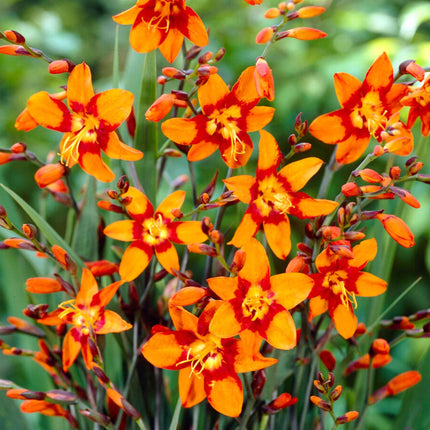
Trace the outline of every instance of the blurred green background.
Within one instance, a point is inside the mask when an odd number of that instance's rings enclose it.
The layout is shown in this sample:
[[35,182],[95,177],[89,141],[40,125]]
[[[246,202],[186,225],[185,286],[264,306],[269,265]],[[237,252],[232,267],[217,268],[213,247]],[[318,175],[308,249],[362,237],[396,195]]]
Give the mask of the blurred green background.
[[[384,0],[317,0],[303,5],[324,5],[328,10],[322,15],[297,25],[316,27],[328,33],[328,38],[309,42],[286,39],[276,44],[267,57],[275,78],[276,97],[273,106],[277,109],[274,119],[267,129],[275,135],[282,149],[286,152],[288,135],[293,132],[294,119],[300,111],[309,122],[318,115],[338,108],[332,77],[335,72],[347,72],[362,80],[368,68],[382,51],[387,51],[395,70],[402,61],[412,58],[424,67],[430,66],[430,2],[424,1]],[[110,17],[132,6],[132,1],[75,0],[71,1],[39,0],[1,0],[0,5],[0,26],[2,30],[13,29],[23,34],[30,46],[41,49],[53,59],[67,57],[77,64],[84,61],[91,66],[95,88],[99,91],[112,87],[113,49],[117,30],[119,39],[120,69],[124,69],[130,54],[128,42],[129,27],[116,25]],[[251,7],[242,0],[217,0],[215,8],[213,0],[188,0],[187,4],[196,10],[210,30],[210,50],[215,52],[221,47],[226,48],[226,55],[219,65],[221,75],[227,83],[234,83],[242,70],[253,63],[264,47],[254,44],[257,31],[273,22],[263,19],[265,9],[278,5],[277,1],[265,0],[262,5]],[[9,148],[14,142],[23,141],[43,158],[57,146],[59,140],[58,133],[37,129],[28,134],[14,130],[15,119],[25,106],[27,99],[37,91],[57,92],[67,81],[64,75],[50,76],[45,63],[29,58],[0,55],[0,148]],[[398,295],[419,276],[423,276],[421,283],[388,315],[406,315],[429,306],[430,233],[429,222],[430,194],[426,184],[415,184],[412,190],[422,205],[421,209],[405,208],[404,217],[416,236],[416,246],[410,250],[401,249],[392,240],[389,246],[397,249],[387,302]],[[411,369],[424,368],[424,381],[414,390],[407,394],[402,407],[400,398],[387,399],[370,412],[373,424],[369,424],[369,429],[380,429],[390,423],[393,429],[429,429],[430,419],[426,412],[430,407],[430,400],[426,390],[430,381],[426,340],[406,341],[393,350],[394,361],[390,367],[381,371],[377,384],[381,385],[397,373]],[[0,323],[5,324],[7,315],[20,316],[27,302],[23,288],[26,277],[46,273],[46,268],[25,251],[19,259],[15,250],[0,251]],[[37,208],[39,194],[32,177],[36,168],[16,162],[0,166],[0,181],[11,187],[31,204]],[[0,377],[13,380],[25,387],[36,390],[47,384],[47,379],[37,366],[21,358],[0,358]],[[23,417],[17,412],[16,402],[4,401],[5,395],[0,403],[0,427],[5,430],[12,428],[39,428],[48,429],[50,421],[40,416]],[[64,211],[57,203],[49,201],[47,211],[50,222],[61,232],[64,228]],[[217,155],[211,158],[211,171],[196,163],[197,177],[205,184],[217,168],[224,174],[225,170]],[[0,201],[16,224],[29,221],[17,209],[1,190]],[[319,155],[327,162],[332,149],[314,141],[312,155]],[[35,340],[21,338],[7,338],[7,342],[34,349]],[[349,173],[349,168],[342,168],[332,189],[333,194]],[[414,417],[404,418],[407,414],[399,414],[398,418],[392,416],[392,411],[406,410],[414,405]],[[427,162],[426,140],[423,147],[424,173],[430,173]],[[373,265],[374,270],[383,272],[383,254]],[[317,187],[318,178],[305,190],[312,194],[312,186]],[[64,423],[56,418],[54,428],[59,429]],[[171,170],[168,175],[173,178],[181,171]],[[366,309],[364,301],[358,315],[364,315]],[[378,227],[373,234],[380,236],[383,230]],[[164,59],[160,58],[159,67],[167,65]],[[247,167],[246,172],[253,173],[254,167]],[[0,239],[8,233],[1,230]],[[401,166],[408,157],[399,160]],[[135,83],[140,78],[136,72]]]

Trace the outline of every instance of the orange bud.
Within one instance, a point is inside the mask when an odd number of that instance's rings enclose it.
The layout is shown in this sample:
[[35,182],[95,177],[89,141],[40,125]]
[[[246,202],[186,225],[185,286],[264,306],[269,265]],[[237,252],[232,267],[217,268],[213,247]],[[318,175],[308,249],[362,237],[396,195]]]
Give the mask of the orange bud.
[[246,255],[245,251],[241,250],[237,250],[234,255],[232,264],[231,265],[230,270],[234,273],[238,273],[243,267],[245,263],[246,259]]
[[59,163],[54,164],[48,164],[39,168],[36,172],[34,177],[36,182],[40,188],[44,188],[62,178],[66,173],[66,167]]
[[199,287],[185,287],[176,292],[169,300],[169,306],[186,306],[193,305],[197,303],[205,297],[207,296],[207,289]]
[[5,245],[6,245],[11,248],[27,250],[36,251],[37,249],[32,242],[26,239],[16,238],[8,238],[3,241]]
[[263,406],[263,409],[266,414],[273,414],[277,412],[298,402],[298,398],[290,396],[292,395],[288,393],[282,393],[275,399],[267,405]]
[[375,356],[377,354],[389,354],[390,350],[390,347],[388,343],[385,339],[379,338],[373,341],[369,352],[371,356]]
[[111,276],[116,273],[118,273],[119,266],[117,263],[113,263],[106,260],[97,260],[99,261],[89,262],[84,263],[95,277],[107,276]]
[[303,7],[299,9],[296,11],[298,19],[299,18],[311,18],[319,15],[326,11],[324,7],[316,6],[306,6],[308,7]]
[[307,151],[311,149],[312,145],[310,143],[306,142],[301,142],[295,145],[294,146],[294,153],[302,153]]
[[280,12],[279,8],[270,8],[264,13],[264,17],[267,19],[273,19],[278,18],[281,14],[281,10]]
[[8,55],[13,56],[32,56],[25,48],[19,45],[4,45],[0,46],[0,54]]
[[5,30],[3,33],[6,38],[9,42],[17,44],[21,44],[25,43],[25,39],[23,35],[16,31],[12,30]]
[[14,144],[13,144],[10,149],[15,154],[17,154],[25,152],[27,148],[26,144],[21,142],[19,142]]
[[176,99],[176,96],[172,94],[162,94],[147,110],[145,113],[145,117],[147,120],[157,122],[164,118],[170,111],[173,106]]
[[355,411],[351,411],[347,412],[343,415],[339,417],[336,418],[336,424],[344,424],[352,421],[358,418],[359,414],[359,412]]
[[340,385],[339,385],[335,387],[330,394],[330,398],[333,402],[334,401],[338,400],[342,393],[343,389],[344,388]]
[[76,65],[74,63],[67,59],[61,59],[63,60],[58,60],[54,61],[49,64],[48,69],[49,73],[52,74],[70,73]]
[[63,291],[61,284],[56,280],[51,278],[45,277],[36,277],[27,279],[26,284],[27,287],[26,290],[32,293],[39,294],[43,294],[52,293],[56,292]]
[[254,74],[254,80],[258,96],[261,98],[267,98],[267,100],[272,101],[274,100],[274,82],[273,78],[272,71],[269,67],[265,59],[261,58],[257,58]]
[[310,399],[313,404],[319,408],[325,411],[330,411],[331,409],[331,405],[327,402],[316,396],[310,396]]
[[188,251],[194,253],[202,255],[206,255],[208,256],[215,257],[217,256],[217,252],[215,248],[205,244],[191,243],[193,244],[188,244],[187,247]]
[[380,156],[384,154],[385,153],[384,148],[380,145],[376,145],[374,149],[373,154],[376,156]]
[[404,74],[408,74],[412,76],[418,80],[418,81],[422,81],[424,79],[425,75],[425,71],[422,67],[417,64],[416,64],[414,60],[407,60],[402,62],[399,66],[399,73],[403,75]]
[[371,183],[381,183],[383,180],[382,176],[378,173],[371,169],[367,168],[354,173],[354,176],[359,176],[365,181]]
[[123,213],[123,211],[122,207],[109,203],[111,202],[105,201],[98,201],[97,204],[98,207],[104,210],[109,211],[116,213]]
[[299,27],[297,28],[278,33],[275,40],[279,40],[283,38],[288,37],[294,38],[300,40],[313,40],[323,38],[328,35],[324,32],[317,29],[305,27]]
[[398,375],[390,380],[387,384],[379,389],[369,397],[369,404],[374,404],[388,396],[396,395],[403,391],[404,391],[421,381],[421,374],[417,371],[408,371]]
[[354,334],[354,337],[358,337],[366,333],[367,331],[367,329],[364,323],[360,322],[361,323],[358,323],[356,330]]
[[376,215],[376,217],[382,224],[384,228],[391,237],[398,243],[405,248],[409,248],[415,245],[414,236],[404,221],[394,215],[381,213]]
[[27,223],[22,225],[22,230],[25,236],[30,240],[35,238],[37,233],[37,229],[33,224],[29,224]]
[[273,35],[273,29],[270,27],[265,27],[267,28],[263,28],[257,35],[255,40],[257,44],[264,44],[270,41]]
[[162,70],[163,75],[164,75],[169,78],[177,79],[181,80],[185,79],[186,76],[184,72],[173,67],[164,67]]

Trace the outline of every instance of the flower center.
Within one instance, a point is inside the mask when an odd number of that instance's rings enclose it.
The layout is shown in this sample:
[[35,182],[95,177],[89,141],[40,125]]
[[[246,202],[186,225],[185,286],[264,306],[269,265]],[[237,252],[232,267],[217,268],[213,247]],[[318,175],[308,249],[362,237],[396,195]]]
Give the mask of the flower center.
[[64,310],[57,316],[61,319],[65,319],[68,315],[72,314],[71,317],[72,319],[71,324],[80,327],[81,334],[87,335],[94,330],[95,316],[86,310],[80,308],[76,305],[76,301],[77,300],[73,299],[68,301],[63,302],[59,305],[59,309]]
[[262,290],[261,286],[256,286],[252,285],[249,289],[243,302],[242,303],[242,311],[244,316],[247,317],[252,316],[251,320],[254,321],[258,319],[262,319],[267,313],[272,302],[272,300],[267,297],[267,293]]
[[186,363],[190,363],[191,367],[190,377],[193,373],[198,377],[205,369],[209,370],[213,370],[220,367],[223,358],[220,338],[210,334],[204,339],[200,339],[194,342],[187,351],[187,358],[176,365],[180,365]]
[[167,226],[163,223],[163,219],[160,213],[157,218],[150,218],[144,221],[143,226],[145,231],[143,235],[143,239],[149,244],[154,245],[158,243],[162,240],[167,239],[168,235]]
[[381,128],[385,128],[387,120],[386,116],[387,112],[384,107],[377,93],[373,92],[369,92],[362,100],[361,106],[354,109],[352,116],[352,122],[355,127],[360,128],[366,127],[371,135],[375,137],[375,133]]
[[154,11],[154,15],[147,24],[149,28],[153,31],[157,30],[164,31],[166,34],[169,30],[170,26],[170,16],[178,13],[180,7],[176,4],[178,0],[159,0],[155,2]]
[[62,144],[60,156],[61,156],[61,162],[67,166],[69,166],[70,162],[74,162],[78,161],[79,155],[79,147],[82,140],[91,141],[95,141],[95,132],[99,126],[99,121],[95,118],[91,116],[83,118],[83,127],[79,131],[69,135]]
[[263,216],[268,216],[272,209],[282,214],[286,214],[289,213],[289,209],[294,206],[292,205],[288,192],[285,192],[282,186],[276,179],[276,177],[272,176],[269,178],[267,178],[260,182],[259,189],[259,208]]
[[325,277],[322,285],[327,288],[330,288],[335,295],[339,295],[342,303],[345,307],[349,308],[350,303],[354,303],[354,308],[357,308],[357,303],[355,293],[348,291],[345,286],[345,282],[343,277],[337,272],[329,272]]
[[216,131],[220,132],[223,138],[228,140],[229,139],[231,143],[230,152],[230,157],[235,161],[237,161],[237,156],[246,153],[246,147],[242,140],[238,136],[239,128],[237,125],[237,120],[241,114],[239,106],[232,106],[220,112],[216,111],[216,114],[212,114],[213,118],[209,121],[206,127],[208,134],[213,135]]

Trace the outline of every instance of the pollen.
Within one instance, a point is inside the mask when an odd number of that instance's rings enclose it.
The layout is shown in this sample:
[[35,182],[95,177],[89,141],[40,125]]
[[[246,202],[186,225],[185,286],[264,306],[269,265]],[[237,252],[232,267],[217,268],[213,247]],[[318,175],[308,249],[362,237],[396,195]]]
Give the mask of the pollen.
[[353,113],[351,117],[353,125],[358,128],[366,127],[371,135],[375,136],[375,134],[380,128],[384,129],[387,121],[386,116],[387,112],[384,108],[383,104],[380,99],[378,94],[374,92],[370,92],[363,98],[361,106],[354,109]]
[[163,217],[160,213],[157,218],[150,218],[144,221],[143,226],[145,231],[143,239],[148,243],[152,245],[159,243],[159,242],[168,238],[168,233],[167,228],[163,221]]
[[70,315],[72,319],[71,324],[76,326],[81,327],[81,333],[85,335],[89,334],[90,330],[94,330],[94,323],[96,319],[92,313],[87,310],[79,308],[76,304],[76,301],[73,299],[68,301],[62,302],[58,307],[63,310],[58,316],[60,319],[64,319]]
[[260,181],[258,206],[263,216],[268,216],[272,210],[282,214],[288,214],[291,207],[293,207],[289,194],[284,189],[281,183],[277,180],[275,176],[271,176]]

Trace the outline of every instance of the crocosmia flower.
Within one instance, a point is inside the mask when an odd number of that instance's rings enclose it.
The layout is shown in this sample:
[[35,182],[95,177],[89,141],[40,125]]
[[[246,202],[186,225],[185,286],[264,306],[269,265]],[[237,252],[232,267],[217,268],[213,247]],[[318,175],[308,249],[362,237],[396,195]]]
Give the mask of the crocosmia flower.
[[198,318],[181,307],[171,307],[170,312],[176,331],[159,326],[154,327],[155,333],[142,348],[142,354],[154,366],[171,370],[179,370],[179,395],[183,406],[189,408],[199,403],[207,397],[211,406],[223,415],[236,417],[241,413],[243,401],[243,392],[242,383],[237,373],[259,370],[275,363],[276,359],[263,357],[258,351],[261,341],[255,344],[253,336],[246,333],[240,338],[233,338],[223,339],[209,332],[209,322],[221,302],[216,301],[209,303]]
[[254,236],[262,224],[269,246],[281,260],[287,257],[291,249],[289,214],[304,219],[328,214],[337,207],[337,203],[328,200],[314,199],[299,191],[319,169],[323,163],[320,159],[313,157],[307,158],[288,164],[277,173],[277,168],[281,161],[281,153],[273,135],[261,129],[260,134],[259,153],[256,176],[242,175],[223,180],[227,187],[240,201],[249,205],[247,210],[230,243],[237,247],[241,247]]
[[317,316],[328,310],[337,330],[341,336],[347,339],[353,335],[357,327],[357,319],[352,308],[357,307],[356,296],[372,297],[384,293],[388,284],[375,275],[361,271],[367,263],[375,258],[377,250],[377,244],[375,239],[369,239],[352,248],[353,258],[342,257],[332,252],[327,248],[317,256],[315,263],[318,273],[311,274],[315,284],[309,296],[310,300],[310,317]]
[[132,28],[130,34],[130,44],[134,50],[141,53],[145,53],[153,50],[159,47],[161,52],[166,59],[171,63],[175,60],[180,50],[183,43],[184,37],[188,38],[192,43],[198,46],[204,46],[208,44],[208,36],[204,25],[200,18],[191,8],[186,6],[185,0],[139,0],[133,7],[117,15],[113,16],[113,20],[120,24],[128,25],[132,24]]
[[313,286],[313,280],[308,276],[301,273],[283,273],[270,277],[270,268],[269,261],[263,246],[256,239],[252,239],[243,247],[246,257],[244,267],[239,271],[237,277],[219,277],[207,279],[209,286],[224,302],[216,312],[209,326],[211,332],[221,337],[232,337],[245,330],[249,330],[261,336],[270,344],[279,349],[290,349],[296,346],[296,328],[289,310],[306,299]]
[[393,84],[393,69],[388,56],[384,52],[372,65],[368,71],[363,82],[346,73],[338,73],[334,75],[335,90],[342,109],[318,117],[310,125],[309,132],[318,139],[329,144],[338,144],[336,152],[336,162],[343,164],[352,163],[360,157],[366,149],[372,135],[380,142],[380,134],[385,128],[390,117],[402,108],[400,101],[407,93],[407,86],[400,84]]
[[36,123],[46,128],[65,133],[60,145],[61,162],[70,167],[77,162],[85,172],[103,182],[110,182],[116,177],[111,169],[104,163],[101,157],[101,151],[105,152],[107,156],[112,158],[133,161],[141,159],[143,155],[140,151],[126,145],[120,141],[115,131],[129,115],[131,111],[134,97],[131,92],[119,89],[112,89],[97,94],[93,91],[90,68],[84,63],[76,66],[70,74],[67,87],[67,100],[71,113],[63,103],[46,92],[35,93],[28,101],[27,108],[29,113]]
[[172,243],[186,244],[205,241],[208,237],[202,232],[200,221],[173,221],[172,209],[179,209],[183,204],[186,192],[178,190],[164,199],[155,211],[151,203],[145,195],[134,187],[130,187],[123,197],[131,197],[131,203],[127,205],[127,211],[132,219],[117,221],[107,226],[104,230],[104,234],[114,239],[132,242],[126,250],[122,258],[119,269],[119,274],[123,280],[130,281],[136,278],[148,265],[155,250],[159,263],[169,272],[174,274],[174,270],[179,271],[179,261],[177,252]]
[[256,106],[260,99],[255,86],[254,75],[254,67],[249,67],[241,75],[231,91],[218,74],[211,75],[206,83],[199,88],[198,93],[199,102],[203,113],[189,119],[173,118],[164,122],[161,127],[164,134],[170,139],[176,143],[184,145],[191,145],[188,155],[188,161],[196,161],[206,158],[219,149],[224,162],[231,168],[235,168],[245,165],[252,152],[253,144],[248,132],[260,130],[271,121],[275,110],[270,107]]
[[106,306],[115,295],[118,289],[123,283],[123,281],[116,282],[104,288],[99,291],[97,283],[94,277],[88,269],[83,269],[80,288],[76,298],[62,303],[57,310],[38,320],[39,323],[47,325],[69,324],[73,326],[66,334],[63,341],[62,354],[64,372],[67,371],[74,362],[81,350],[86,367],[90,370],[93,359],[93,355],[92,350],[89,345],[90,338],[96,345],[96,336],[104,334],[121,332],[130,329],[132,325],[123,320],[118,314],[110,310],[105,309]]

